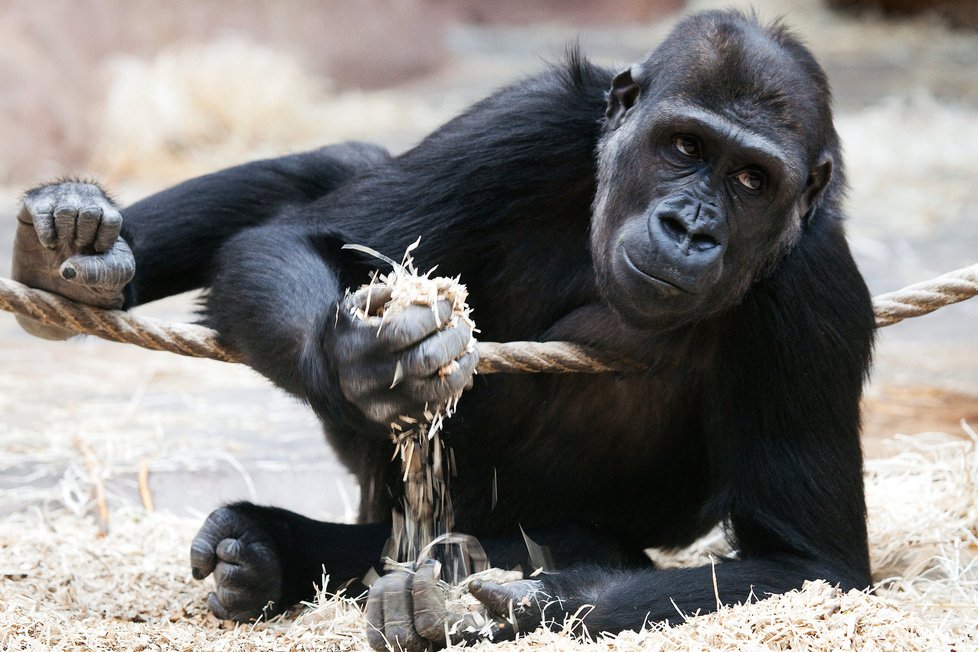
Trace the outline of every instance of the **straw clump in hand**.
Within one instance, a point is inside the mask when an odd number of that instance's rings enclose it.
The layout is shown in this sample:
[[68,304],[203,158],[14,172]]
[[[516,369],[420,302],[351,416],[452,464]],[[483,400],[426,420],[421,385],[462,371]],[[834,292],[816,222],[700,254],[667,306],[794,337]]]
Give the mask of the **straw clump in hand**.
[[[455,475],[454,459],[450,448],[446,446],[440,435],[445,419],[453,415],[462,393],[460,389],[441,405],[426,404],[421,416],[401,415],[390,423],[390,436],[396,447],[394,455],[400,456],[405,490],[404,515],[395,514],[392,538],[395,549],[391,551],[399,561],[418,560],[425,548],[441,535],[451,532],[455,523],[449,490],[449,478]],[[387,274],[375,272],[369,282],[350,294],[347,303],[354,318],[375,326],[380,334],[390,318],[412,306],[431,307],[439,331],[455,328],[464,323],[475,333],[470,307],[466,304],[467,290],[458,278],[432,277],[434,268],[422,274],[415,268],[411,254],[419,245],[420,239],[407,248],[400,264],[371,249],[356,245],[346,246],[385,260],[393,270]],[[439,378],[444,378],[458,369],[459,362],[455,360],[437,371]],[[438,304],[445,301],[452,307],[448,318],[440,318]],[[398,362],[392,380],[392,388],[403,380],[403,370]],[[476,339],[472,336],[465,350],[466,354],[475,352]]]

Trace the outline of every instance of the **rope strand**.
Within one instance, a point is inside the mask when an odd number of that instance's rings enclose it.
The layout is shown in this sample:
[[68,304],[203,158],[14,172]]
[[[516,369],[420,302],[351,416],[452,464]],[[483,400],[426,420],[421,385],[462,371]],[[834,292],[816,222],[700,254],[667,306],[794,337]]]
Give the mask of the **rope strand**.
[[[240,353],[220,344],[218,332],[203,326],[184,323],[169,323],[120,311],[99,309],[72,301],[52,293],[30,288],[13,280],[0,277],[0,309],[24,316],[46,325],[56,326],[113,341],[128,343],[154,350],[167,351],[187,356],[214,359],[227,362],[244,362]],[[479,373],[593,373],[636,370],[634,363],[585,346],[567,342],[479,342],[480,360],[477,369]],[[978,295],[978,263],[943,275],[932,280],[911,285],[897,291],[879,295],[873,301],[877,327],[884,327],[906,319],[923,315],[943,307]]]
[[896,291],[879,295],[873,299],[877,328],[894,324],[906,319],[927,314],[945,306],[965,300],[978,295],[978,264],[947,273],[934,279],[910,285]]

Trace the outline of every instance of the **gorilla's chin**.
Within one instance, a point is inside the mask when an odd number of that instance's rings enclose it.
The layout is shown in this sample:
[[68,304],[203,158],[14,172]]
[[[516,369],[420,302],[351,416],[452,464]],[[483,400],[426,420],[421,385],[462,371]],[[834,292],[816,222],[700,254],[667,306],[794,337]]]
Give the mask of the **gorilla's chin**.
[[669,280],[654,276],[640,269],[633,261],[624,248],[620,248],[611,259],[607,273],[599,286],[602,295],[618,316],[630,327],[656,332],[665,332],[695,322],[702,305],[702,297],[685,290]]

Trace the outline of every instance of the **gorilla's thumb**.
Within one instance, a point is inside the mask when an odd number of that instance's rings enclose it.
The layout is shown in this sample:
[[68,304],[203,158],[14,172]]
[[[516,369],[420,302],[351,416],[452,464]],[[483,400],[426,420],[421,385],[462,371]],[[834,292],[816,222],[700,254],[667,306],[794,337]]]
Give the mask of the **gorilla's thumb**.
[[107,252],[97,255],[74,255],[65,260],[60,267],[59,272],[62,278],[91,288],[95,290],[113,293],[122,289],[135,276],[135,263],[133,255],[127,243],[120,238]]
[[194,579],[201,580],[207,577],[215,569],[217,561],[214,548],[208,540],[199,536],[191,544],[191,560],[192,574]]

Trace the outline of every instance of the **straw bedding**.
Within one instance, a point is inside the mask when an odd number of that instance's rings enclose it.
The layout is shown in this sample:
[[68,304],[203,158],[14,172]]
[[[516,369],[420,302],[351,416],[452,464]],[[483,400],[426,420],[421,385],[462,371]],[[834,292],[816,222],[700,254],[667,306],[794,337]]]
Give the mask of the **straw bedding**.
[[[844,594],[818,581],[800,591],[722,610],[718,613],[689,619],[677,613],[673,625],[586,642],[576,641],[560,631],[538,632],[497,649],[597,649],[922,650],[978,650],[978,452],[974,435],[966,425],[967,439],[932,434],[894,441],[894,455],[866,464],[872,554],[877,585],[875,594],[855,592]],[[89,504],[85,509],[48,503],[0,518],[0,649],[187,650],[366,650],[362,614],[348,599],[322,596],[316,603],[268,623],[246,626],[218,622],[206,613],[207,584],[191,581],[186,550],[199,521],[128,508],[115,508],[104,536]],[[717,552],[717,535],[686,551],[658,558],[660,563],[701,563],[711,549]]]

